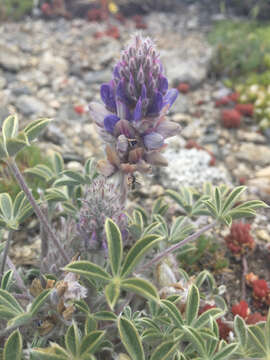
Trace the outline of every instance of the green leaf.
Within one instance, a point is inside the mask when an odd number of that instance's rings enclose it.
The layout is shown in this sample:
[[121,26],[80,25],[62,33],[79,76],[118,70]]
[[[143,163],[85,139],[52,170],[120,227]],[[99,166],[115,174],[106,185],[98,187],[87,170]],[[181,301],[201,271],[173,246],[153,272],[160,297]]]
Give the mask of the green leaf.
[[224,313],[225,312],[220,309],[216,308],[212,308],[202,313],[195,322],[194,324],[194,328],[200,328],[205,326],[211,319],[211,318],[215,319],[222,316]]
[[71,178],[71,179],[79,184],[85,184],[85,179],[83,175],[78,172],[70,170],[66,170],[62,172],[62,175],[67,176],[65,177]]
[[162,343],[156,348],[151,357],[150,360],[162,360],[171,359],[171,355],[174,353],[178,346],[179,346],[178,341],[174,340],[175,341],[167,341]]
[[97,322],[95,318],[91,315],[88,315],[85,320],[84,329],[85,334],[87,334],[93,331],[97,330]]
[[13,205],[13,217],[16,218],[21,208],[25,205],[29,204],[28,200],[27,200],[25,195],[23,191],[20,191],[16,196]]
[[17,301],[8,291],[0,289],[0,305],[2,305],[6,306],[14,311],[14,313],[19,314],[24,312],[23,308],[21,306]]
[[99,266],[91,262],[87,261],[76,261],[67,265],[63,270],[66,271],[76,273],[85,277],[91,280],[96,278],[108,281],[111,279],[111,276],[104,270]]
[[242,317],[241,317],[238,315],[236,315],[234,319],[234,329],[242,347],[245,347],[247,343],[247,330],[245,322]]
[[238,344],[232,343],[226,345],[214,355],[213,360],[225,360],[230,359],[230,357],[236,350],[238,346]]
[[82,341],[81,343],[80,350],[80,356],[84,357],[84,356],[88,354],[92,354],[97,351],[98,348],[101,344],[103,340],[105,335],[105,331],[101,331],[95,330],[97,331],[93,331],[85,336]]
[[190,325],[196,318],[198,313],[199,307],[200,295],[198,289],[195,285],[191,285],[191,287],[189,288],[186,306],[186,310],[185,312],[187,324]]
[[44,348],[34,348],[31,352],[31,357],[32,355],[35,360],[70,360],[70,356],[68,352],[56,343],[50,343],[50,347]]
[[53,173],[51,169],[47,166],[42,164],[39,164],[32,168],[30,168],[25,170],[24,173],[29,175],[36,176],[43,180],[48,181],[53,177]]
[[117,316],[112,312],[108,311],[100,311],[93,314],[93,315],[96,320],[105,321],[113,321],[117,320]]
[[75,303],[74,303],[77,309],[78,309],[86,314],[90,314],[90,310],[88,304],[82,299],[80,300],[75,301]]
[[120,293],[120,285],[121,284],[112,282],[105,286],[105,293],[106,299],[111,309],[113,310],[116,303],[119,297]]
[[40,134],[44,129],[51,121],[51,119],[43,118],[44,119],[39,119],[30,123],[24,130],[25,133],[29,141],[29,142],[33,140],[40,135]]
[[65,335],[65,345],[67,350],[75,357],[79,355],[80,347],[80,340],[79,331],[77,326],[75,322],[73,322],[73,323],[68,329]]
[[162,300],[161,303],[168,313],[173,320],[175,325],[176,326],[180,328],[181,328],[184,323],[182,316],[179,310],[176,306],[175,304],[170,301],[166,300]]
[[5,193],[1,193],[3,194],[0,194],[0,208],[3,215],[5,219],[11,219],[12,217],[12,200],[9,194]]
[[24,313],[20,314],[8,321],[8,327],[15,327],[13,326],[19,327],[19,326],[27,324],[28,322],[32,320],[32,314],[28,313]]
[[3,139],[0,139],[0,158],[3,158],[1,159],[8,157],[8,155],[6,147],[3,141]]
[[201,357],[205,355],[205,350],[204,345],[205,341],[199,333],[198,330],[191,328],[193,327],[184,326],[184,335],[187,340],[190,341],[190,342]]
[[51,289],[45,289],[47,290],[43,290],[35,299],[31,305],[29,312],[34,316],[39,310],[43,304],[44,304],[48,297],[51,291]]
[[17,115],[14,114],[7,117],[4,121],[2,127],[2,132],[5,142],[7,141],[5,140],[12,138],[16,136],[18,132],[18,120]]
[[4,346],[3,359],[4,360],[21,360],[22,358],[22,337],[18,329],[9,336]]
[[218,187],[216,187],[215,192],[215,203],[218,215],[220,214],[221,208],[221,195],[220,191]]
[[6,290],[8,290],[12,282],[13,272],[13,270],[7,270],[9,271],[5,272],[2,278],[1,283],[1,289]]
[[0,305],[0,319],[10,320],[11,319],[15,317],[16,315],[15,311],[11,308],[9,308],[6,306]]
[[144,360],[145,358],[141,340],[139,334],[137,330],[131,321],[121,316],[118,320],[118,328],[121,340],[125,348],[130,356],[132,360]]
[[112,271],[113,275],[119,275],[122,260],[123,252],[122,236],[120,231],[117,225],[110,219],[106,219],[105,225],[105,229],[108,247],[108,249],[110,264]]
[[248,339],[248,341],[253,343],[256,349],[257,347],[262,353],[266,353],[266,348],[264,331],[261,329],[260,329],[258,325],[253,325],[248,327],[248,334],[250,335]]
[[230,194],[227,198],[223,206],[222,210],[222,214],[224,214],[225,215],[229,209],[230,210],[232,208],[236,201],[240,196],[246,189],[246,187],[244,186],[239,186],[232,190]]
[[159,301],[159,297],[158,293],[156,289],[149,281],[139,278],[129,278],[121,281],[121,288],[125,289],[126,290],[131,291],[151,300],[158,301]]
[[164,239],[158,235],[154,234],[150,234],[137,241],[129,251],[126,256],[123,264],[121,273],[121,277],[126,277],[134,268],[138,263],[145,253],[153,246],[160,241]]
[[6,148],[9,156],[11,157],[15,155],[20,151],[26,146],[29,144],[23,140],[15,138],[11,138],[13,139],[8,139],[6,142]]
[[54,152],[52,159],[52,163],[53,169],[56,174],[60,174],[63,171],[64,167],[64,162],[62,157],[60,153],[56,152]]

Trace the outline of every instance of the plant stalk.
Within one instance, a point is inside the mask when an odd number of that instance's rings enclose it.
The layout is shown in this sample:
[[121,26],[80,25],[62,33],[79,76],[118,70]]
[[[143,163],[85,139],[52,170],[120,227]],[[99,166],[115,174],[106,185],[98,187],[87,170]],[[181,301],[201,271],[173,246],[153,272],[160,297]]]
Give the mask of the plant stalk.
[[19,288],[24,291],[25,291],[26,294],[28,294],[28,291],[24,283],[15,266],[9,257],[10,256],[7,256],[6,261],[7,264],[10,269],[13,270],[13,273],[16,280]]
[[139,269],[139,273],[145,271],[150,268],[153,264],[160,262],[161,259],[167,256],[171,253],[175,251],[183,246],[189,242],[190,242],[196,239],[201,235],[207,231],[211,229],[217,225],[217,220],[216,220],[210,224],[203,227],[199,230],[193,234],[192,234],[186,238],[182,241],[176,244],[171,246],[165,250],[163,251]]
[[1,280],[4,273],[6,263],[9,250],[13,235],[14,231],[15,230],[9,230],[8,237],[5,247],[4,251],[3,256],[1,267],[0,274],[0,280]]
[[34,210],[35,213],[39,219],[43,226],[45,231],[46,231],[53,241],[57,247],[60,253],[68,264],[69,260],[66,254],[59,241],[53,232],[48,221],[46,217],[36,202],[22,175],[13,158],[9,158],[7,162],[10,169],[16,179],[22,190],[25,194]]
[[241,295],[243,300],[245,300],[246,296],[246,276],[248,272],[248,267],[247,260],[245,255],[243,255],[242,260],[242,288]]

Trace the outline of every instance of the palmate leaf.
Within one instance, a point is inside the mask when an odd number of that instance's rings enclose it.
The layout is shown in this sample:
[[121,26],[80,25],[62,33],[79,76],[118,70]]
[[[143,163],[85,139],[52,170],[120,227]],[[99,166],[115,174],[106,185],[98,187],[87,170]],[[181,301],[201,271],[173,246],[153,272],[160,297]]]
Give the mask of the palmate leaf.
[[6,147],[8,155],[11,157],[15,155],[24,148],[24,147],[29,145],[27,138],[25,140],[20,138],[13,138],[11,139],[7,139],[6,143]]
[[6,290],[8,290],[12,282],[13,274],[13,270],[7,270],[9,271],[5,272],[2,278],[1,283],[1,289]]
[[95,353],[103,342],[105,335],[105,331],[103,331],[95,330],[86,335],[82,340],[80,346],[80,359],[84,359],[91,354]]
[[234,343],[230,343],[232,344],[227,344],[220,350],[214,355],[213,360],[225,360],[230,359],[230,356],[237,350],[238,344]]
[[65,335],[65,345],[67,350],[75,357],[79,355],[80,341],[80,336],[78,328],[75,322],[73,322],[73,323],[68,329]]
[[196,318],[198,314],[200,298],[200,295],[198,289],[195,285],[191,285],[189,289],[188,294],[186,306],[186,312],[185,310],[186,320],[187,324],[190,325]]
[[166,311],[169,315],[173,321],[175,326],[176,326],[179,328],[181,328],[184,323],[182,316],[179,310],[176,305],[172,302],[167,300],[163,300],[162,299],[161,304],[166,310]]
[[118,227],[111,219],[107,219],[105,223],[105,228],[106,236],[108,247],[108,251],[111,269],[114,276],[119,275],[120,270],[122,261],[123,251],[122,236],[120,231]]
[[85,335],[86,335],[91,332],[97,330],[97,326],[98,326],[96,319],[93,317],[94,316],[88,315],[85,320],[84,329]]
[[8,291],[0,289],[0,305],[7,307],[7,309],[9,309],[15,313],[13,314],[17,314],[18,315],[23,313],[24,311],[20,304],[17,301]]
[[12,200],[9,194],[5,193],[1,193],[3,194],[0,194],[0,209],[5,219],[10,220],[12,217]]
[[88,279],[92,280],[95,279],[99,279],[107,281],[111,281],[111,276],[104,270],[99,266],[89,261],[76,261],[67,265],[63,270],[66,271],[76,273],[83,276]]
[[157,290],[149,281],[139,278],[127,278],[129,279],[122,280],[121,283],[121,288],[133,292],[142,296],[150,300],[153,300],[157,302],[159,301],[159,296]]
[[145,357],[142,345],[141,339],[138,332],[133,323],[129,320],[121,316],[118,320],[118,328],[121,340],[132,360],[143,360],[146,358]]
[[14,137],[17,136],[18,130],[18,118],[16,114],[15,114],[7,117],[4,121],[2,127],[2,132],[4,139],[5,142],[6,140]]
[[155,350],[151,356],[150,360],[162,360],[171,359],[172,354],[174,353],[178,346],[179,346],[178,341],[174,340],[173,341],[171,340],[172,341],[167,341],[160,344]]
[[70,356],[68,352],[63,348],[59,345],[55,343],[50,343],[50,347],[44,348],[33,348],[31,352],[31,356],[32,356],[34,360],[69,360]]
[[3,359],[4,360],[21,360],[22,356],[22,337],[18,329],[9,336],[4,346]]
[[32,122],[24,129],[24,131],[29,141],[29,142],[33,140],[40,135],[40,134],[51,121],[52,120],[47,118],[43,118]]
[[51,291],[51,289],[45,289],[37,296],[31,305],[29,311],[33,317],[36,314],[45,302],[47,299]]
[[148,250],[157,243],[162,240],[164,239],[158,235],[154,234],[150,234],[137,241],[129,251],[126,256],[121,270],[121,277],[123,278],[127,276],[135,267]]
[[105,293],[106,299],[111,309],[113,310],[116,303],[119,297],[120,293],[120,283],[119,283],[112,282],[105,286]]

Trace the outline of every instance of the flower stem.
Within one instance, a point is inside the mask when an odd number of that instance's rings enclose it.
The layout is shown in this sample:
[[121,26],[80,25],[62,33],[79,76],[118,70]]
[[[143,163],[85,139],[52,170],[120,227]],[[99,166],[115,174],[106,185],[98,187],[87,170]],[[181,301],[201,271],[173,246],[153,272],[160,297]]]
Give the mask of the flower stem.
[[139,269],[139,272],[142,272],[150,268],[153,264],[157,263],[163,258],[167,256],[171,253],[175,251],[183,246],[189,242],[190,242],[196,239],[205,232],[209,230],[217,225],[217,221],[215,221],[210,224],[205,226],[196,232],[197,233],[192,234],[186,238],[182,241],[176,244],[171,246],[165,250],[163,251]]
[[23,280],[17,270],[15,266],[9,257],[10,256],[7,256],[6,261],[9,268],[13,271],[14,277],[16,279],[18,287],[23,291],[25,291],[25,294],[28,294],[28,291],[25,285],[24,284]]
[[10,169],[29,201],[34,210],[35,213],[43,225],[44,229],[48,234],[51,238],[57,247],[60,253],[68,264],[69,260],[66,254],[59,241],[53,232],[48,221],[46,217],[36,202],[22,175],[13,158],[9,158],[7,162]]
[[4,273],[6,262],[12,238],[14,231],[15,230],[9,230],[8,237],[5,247],[3,255],[2,263],[0,273],[0,280],[1,280]]
[[243,300],[245,299],[246,295],[246,276],[248,272],[248,267],[247,260],[245,255],[243,255],[242,260],[242,288],[241,295]]

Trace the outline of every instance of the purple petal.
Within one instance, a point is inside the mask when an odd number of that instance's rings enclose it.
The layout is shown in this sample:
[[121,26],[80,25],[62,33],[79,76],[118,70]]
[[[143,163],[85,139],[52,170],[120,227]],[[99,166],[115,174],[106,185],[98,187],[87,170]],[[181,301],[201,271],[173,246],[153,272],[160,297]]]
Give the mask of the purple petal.
[[121,100],[125,102],[126,98],[125,89],[125,85],[123,80],[121,80],[117,86],[116,93],[117,97]]
[[102,101],[103,101],[107,108],[114,112],[116,111],[116,106],[114,92],[112,85],[108,84],[110,83],[106,83],[101,85],[101,89],[100,92]]
[[119,68],[119,64],[116,64],[113,71],[113,76],[117,78],[118,79],[120,79]]
[[90,115],[93,120],[99,127],[103,127],[104,121],[104,119],[106,116],[111,114],[105,107],[104,105],[96,102],[93,102],[89,104],[89,109]]
[[154,115],[158,115],[161,110],[163,106],[163,97],[161,93],[159,92],[157,92],[154,96],[152,103],[148,109],[148,113],[147,113],[149,116]]
[[178,96],[179,93],[177,89],[172,89],[168,91],[163,100],[164,102],[163,106],[170,104],[169,105],[169,109],[172,106]]
[[146,97],[147,95],[147,92],[145,84],[143,84],[141,92],[141,97],[143,101]]
[[104,128],[105,128],[107,132],[112,133],[113,133],[114,128],[116,124],[120,119],[120,118],[115,115],[109,115],[105,117],[104,122]]
[[164,138],[158,133],[154,132],[151,133],[144,136],[144,143],[147,149],[152,150],[158,149],[163,146],[164,142]]
[[134,110],[133,118],[135,120],[133,121],[137,121],[141,120],[142,114],[142,101],[141,96],[138,101]]
[[167,92],[168,88],[168,81],[166,77],[162,75],[160,75],[158,82],[158,88],[161,93],[164,94]]
[[155,131],[162,135],[164,139],[175,135],[180,131],[181,127],[176,123],[171,121],[166,120],[161,122],[158,125],[155,129]]

